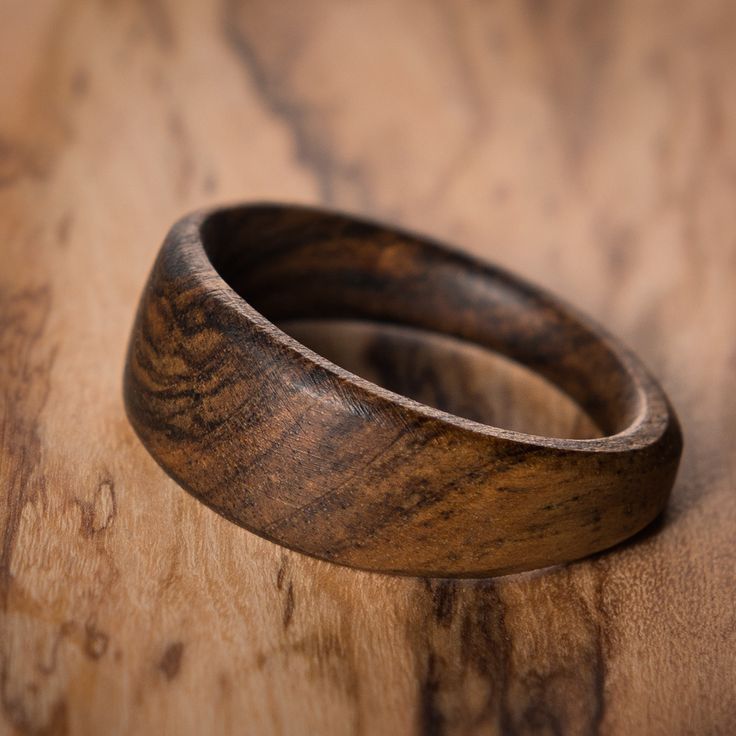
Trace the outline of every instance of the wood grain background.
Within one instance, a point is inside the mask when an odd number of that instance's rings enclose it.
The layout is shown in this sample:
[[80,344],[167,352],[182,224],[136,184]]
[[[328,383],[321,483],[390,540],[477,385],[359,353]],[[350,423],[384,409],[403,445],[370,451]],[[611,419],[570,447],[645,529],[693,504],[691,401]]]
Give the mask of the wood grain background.
[[[252,2],[4,0],[0,30],[0,731],[19,734],[226,733],[273,734],[730,734],[736,730],[736,370],[736,5],[728,2],[349,2]],[[123,414],[120,383],[125,347],[138,294],[168,224],[197,206],[241,199],[283,199],[345,207],[443,237],[553,288],[602,321],[635,348],[660,378],[681,414],[687,449],[669,510],[655,531],[609,554],[564,568],[479,582],[421,581],[360,573],[289,553],[219,518],[168,480],[135,438]]]

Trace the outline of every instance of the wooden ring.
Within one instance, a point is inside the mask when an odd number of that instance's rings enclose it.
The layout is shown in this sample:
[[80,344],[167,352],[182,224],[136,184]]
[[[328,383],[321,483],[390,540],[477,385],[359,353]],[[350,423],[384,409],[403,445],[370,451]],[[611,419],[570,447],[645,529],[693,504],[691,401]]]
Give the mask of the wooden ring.
[[[130,421],[149,452],[177,482],[218,513],[267,539],[325,560],[374,571],[435,576],[484,576],[534,568],[574,560],[616,544],[642,529],[662,511],[674,481],[683,444],[678,422],[663,391],[629,350],[577,311],[509,273],[416,235],[339,214],[294,206],[252,205],[194,213],[175,224],[164,242],[143,295],[132,334],[125,372],[125,401]],[[295,318],[369,320],[415,327],[460,338],[500,352],[536,371],[570,395],[609,436],[587,439],[556,439],[500,429],[437,410],[368,382],[309,350],[272,323]]]

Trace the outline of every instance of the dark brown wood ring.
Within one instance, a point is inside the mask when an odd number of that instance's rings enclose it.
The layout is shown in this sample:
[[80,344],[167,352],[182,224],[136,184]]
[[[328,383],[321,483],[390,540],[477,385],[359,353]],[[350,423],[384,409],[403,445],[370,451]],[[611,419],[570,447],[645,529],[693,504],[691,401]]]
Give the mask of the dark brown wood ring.
[[[168,234],[144,292],[132,335],[125,372],[125,400],[129,418],[148,451],[173,478],[211,508],[257,534],[301,552],[349,566],[384,572],[440,576],[479,576],[523,570],[573,560],[614,545],[647,526],[663,509],[675,478],[683,443],[678,422],[664,393],[635,356],[601,328],[560,301],[512,275],[422,237],[339,214],[292,206],[253,205],[195,213],[179,221]],[[421,404],[359,378],[306,348],[272,323],[295,318],[366,319],[416,327],[465,339],[502,353],[532,368],[567,392],[609,436],[590,439],[560,439],[530,435],[480,424]]]

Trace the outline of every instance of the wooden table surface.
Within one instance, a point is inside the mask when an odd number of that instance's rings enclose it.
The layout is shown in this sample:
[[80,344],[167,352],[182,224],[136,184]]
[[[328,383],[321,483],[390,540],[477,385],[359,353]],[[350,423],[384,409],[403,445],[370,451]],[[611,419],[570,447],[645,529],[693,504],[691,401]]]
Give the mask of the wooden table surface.
[[[363,2],[81,2],[5,0],[0,13],[0,732],[24,734],[553,734],[731,734],[736,732],[736,67],[736,5],[728,2]],[[449,240],[550,287],[601,321],[638,351],[668,391],[682,419],[686,448],[669,510],[653,531],[607,554],[574,565],[492,580],[456,582],[387,577],[331,566],[272,545],[215,515],[168,479],[140,445],[125,419],[121,396],[122,365],[135,305],[161,238],[174,218],[199,206],[252,198],[327,204],[402,224]]]

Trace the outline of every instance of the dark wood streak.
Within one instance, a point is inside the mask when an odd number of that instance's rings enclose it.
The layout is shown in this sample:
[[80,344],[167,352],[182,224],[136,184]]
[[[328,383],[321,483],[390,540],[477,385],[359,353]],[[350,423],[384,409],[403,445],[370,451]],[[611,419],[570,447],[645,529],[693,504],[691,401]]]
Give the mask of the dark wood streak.
[[22,697],[10,696],[8,692],[9,679],[7,663],[4,659],[0,664],[0,707],[7,723],[13,728],[14,732],[26,736],[35,736],[39,734],[53,736],[64,736],[69,733],[69,722],[67,701],[63,698],[57,698],[51,706],[48,719],[42,724],[38,723],[33,712],[26,705]]
[[506,701],[509,672],[509,642],[504,619],[504,605],[493,582],[469,583],[447,580],[436,580],[418,590],[416,605],[418,617],[410,622],[409,636],[417,670],[418,694],[417,732],[424,735],[439,736],[500,730],[501,733],[512,733]]
[[276,577],[276,587],[278,591],[283,591],[283,597],[282,620],[284,630],[288,629],[292,621],[296,603],[293,580],[287,579],[288,569],[288,559],[284,557],[278,569]]
[[184,644],[180,641],[176,641],[167,646],[158,664],[158,668],[163,674],[167,680],[172,681],[179,673],[181,667],[184,650]]
[[318,118],[310,108],[308,102],[301,101],[296,94],[285,88],[273,63],[266,63],[259,54],[257,48],[257,38],[253,38],[249,23],[242,15],[242,4],[234,0],[224,0],[222,22],[223,35],[267,108],[286,125],[293,139],[296,160],[313,176],[322,202],[326,204],[335,203],[337,192],[347,183],[359,194],[364,211],[372,211],[372,197],[358,165],[341,163],[332,147],[328,130],[320,128],[317,122]]
[[21,700],[6,699],[5,694],[4,681],[5,677],[4,673],[0,673],[3,681],[0,685],[0,696],[3,710],[7,720],[18,734],[25,736],[65,736],[70,732],[69,727],[68,706],[64,699],[56,700],[50,710],[49,720],[39,729],[24,708]]
[[[545,92],[555,116],[560,139],[564,144],[565,152],[569,159],[571,172],[577,171],[595,133],[599,115],[597,106],[600,102],[598,91],[610,60],[615,25],[611,21],[615,8],[614,4],[593,5],[577,0],[568,4],[563,12],[551,12],[546,3],[532,0],[527,3],[530,30],[534,33],[535,42],[547,48],[547,63],[544,70]],[[578,53],[570,55],[565,50],[573,46]],[[561,37],[565,43],[558,42]]]
[[[605,713],[606,660],[613,655],[605,633],[609,622],[601,599],[606,569],[600,568],[593,579],[589,599],[580,592],[585,589],[570,571],[558,570],[546,580],[460,581],[436,580],[417,587],[413,616],[408,623],[407,634],[417,668],[417,732],[439,736],[470,733],[499,733],[509,736],[540,733],[567,734],[572,733],[599,734]],[[556,602],[558,618],[547,617],[549,596]],[[539,609],[541,615],[536,620],[529,610]]]
[[85,537],[90,538],[112,526],[117,512],[117,505],[115,493],[114,482],[108,478],[100,482],[91,501],[80,499],[74,499],[81,512],[81,531]]
[[283,612],[283,625],[284,629],[288,628],[292,620],[295,607],[295,600],[294,587],[292,582],[289,582],[285,596]]
[[97,660],[104,656],[107,651],[109,644],[109,635],[105,632],[99,629],[92,618],[85,625],[85,631],[84,650],[86,655],[93,660]]
[[65,639],[74,633],[76,627],[74,621],[65,621],[59,627],[52,644],[50,654],[47,661],[42,661],[39,665],[39,669],[41,673],[47,676],[53,674],[56,670],[59,657],[59,650]]
[[[681,449],[680,427],[663,393],[634,356],[595,325],[551,297],[507,273],[416,236],[345,216],[297,207],[256,205],[191,216],[173,227],[155,265],[134,326],[125,375],[125,400],[130,421],[153,456],[178,482],[224,516],[276,542],[337,563],[380,571],[443,576],[481,576],[521,570],[575,559],[620,542],[650,523],[663,508],[675,477]],[[454,416],[390,393],[318,357],[268,322],[263,315],[276,322],[298,319],[368,319],[449,335],[498,351],[536,371],[575,399],[607,436],[585,440],[546,438],[509,432]]]
[[45,492],[45,477],[41,470],[42,446],[38,431],[38,420],[48,398],[50,375],[56,352],[56,346],[42,341],[52,303],[50,288],[42,287],[17,293],[0,289],[0,366],[2,370],[3,402],[0,413],[0,439],[4,461],[6,465],[5,476],[9,481],[4,490],[5,501],[0,552],[0,608],[6,607],[12,581],[11,566],[14,548],[24,506]]
[[594,627],[593,640],[595,645],[593,649],[594,653],[590,690],[591,694],[590,702],[594,704],[590,719],[591,724],[590,733],[599,733],[604,720],[606,709],[605,689],[607,672],[607,662],[613,653],[608,633],[610,621],[605,604],[605,575],[606,563],[598,559],[595,571],[595,592],[593,626]]
[[140,11],[145,18],[148,26],[160,47],[164,51],[170,51],[174,49],[176,41],[173,25],[166,4],[160,0],[144,0],[140,5]]

